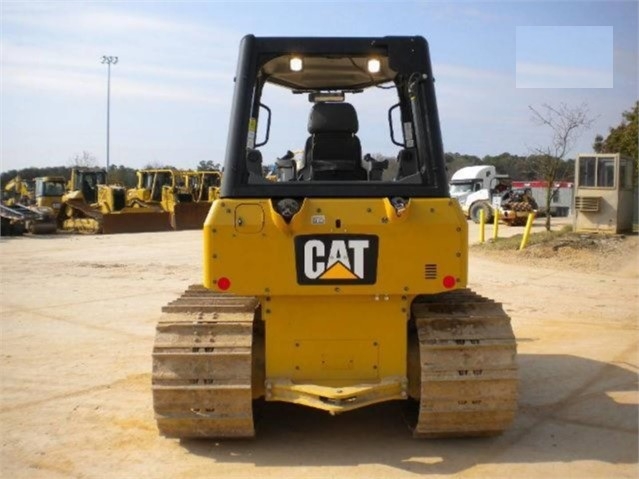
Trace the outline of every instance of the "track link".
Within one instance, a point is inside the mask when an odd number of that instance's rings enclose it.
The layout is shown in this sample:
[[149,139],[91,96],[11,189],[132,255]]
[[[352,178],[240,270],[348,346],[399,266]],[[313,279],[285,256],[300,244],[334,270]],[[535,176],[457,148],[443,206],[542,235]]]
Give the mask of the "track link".
[[168,437],[254,437],[252,403],[252,348],[253,322],[258,302],[255,297],[241,297],[214,293],[198,285],[193,285],[178,299],[162,308],[163,314],[157,326],[153,355],[152,387],[155,416],[161,434]]
[[411,337],[411,341],[418,341],[421,375],[420,398],[418,415],[414,430],[414,436],[431,438],[498,435],[513,421],[517,406],[517,386],[516,343],[509,317],[500,305],[467,289],[430,296],[420,296],[413,302],[412,311],[416,330]]

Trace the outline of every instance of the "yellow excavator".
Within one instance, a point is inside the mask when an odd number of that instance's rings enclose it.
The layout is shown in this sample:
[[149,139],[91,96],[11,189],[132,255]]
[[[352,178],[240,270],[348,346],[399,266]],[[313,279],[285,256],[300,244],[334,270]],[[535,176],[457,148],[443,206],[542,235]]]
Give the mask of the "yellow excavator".
[[20,204],[27,205],[32,203],[33,197],[33,192],[29,185],[30,181],[24,180],[19,174],[5,184],[3,190],[3,203],[8,206],[11,206],[15,204]]
[[60,209],[58,215],[59,226],[65,230],[87,233],[102,233],[107,234],[120,233],[166,231],[170,229],[169,215],[157,208],[148,208],[144,205],[132,204],[127,204],[126,188],[118,185],[107,185],[106,180],[106,170],[94,168],[73,168],[67,189],[60,199]]
[[[210,207],[210,203],[203,201],[197,201],[193,191],[189,188],[189,179],[185,173],[179,170],[168,168],[162,169],[146,169],[137,171],[137,187],[127,191],[127,198],[130,203],[137,203],[150,206],[155,205],[170,215],[170,225],[175,230],[198,229],[202,228],[206,216]],[[200,193],[205,194],[201,189]]]
[[[282,401],[339,414],[385,401],[404,401],[415,437],[495,436],[511,425],[517,408],[516,343],[510,320],[501,305],[468,289],[468,240],[466,220],[458,204],[450,198],[428,44],[423,37],[326,38],[258,37],[247,35],[240,46],[220,197],[214,200],[203,229],[204,257],[203,284],[190,287],[182,296],[162,308],[153,351],[152,391],[155,416],[160,433],[169,437],[254,437],[253,400]],[[279,144],[305,144],[303,162],[282,162],[274,182],[263,176],[262,157],[272,162]],[[302,109],[290,106],[309,99],[308,116],[293,118]],[[306,123],[308,133],[297,134],[284,126]],[[361,151],[382,152],[392,160],[377,160]]]

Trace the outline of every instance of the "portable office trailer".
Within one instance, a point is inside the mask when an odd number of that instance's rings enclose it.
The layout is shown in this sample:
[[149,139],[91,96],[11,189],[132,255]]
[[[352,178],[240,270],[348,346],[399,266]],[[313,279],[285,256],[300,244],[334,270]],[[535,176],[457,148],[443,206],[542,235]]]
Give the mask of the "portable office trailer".
[[575,177],[576,183],[574,209],[574,232],[620,233],[632,230],[633,209],[636,208],[637,198],[633,191],[633,165],[631,159],[623,158],[618,154],[596,154],[580,154],[575,164]]

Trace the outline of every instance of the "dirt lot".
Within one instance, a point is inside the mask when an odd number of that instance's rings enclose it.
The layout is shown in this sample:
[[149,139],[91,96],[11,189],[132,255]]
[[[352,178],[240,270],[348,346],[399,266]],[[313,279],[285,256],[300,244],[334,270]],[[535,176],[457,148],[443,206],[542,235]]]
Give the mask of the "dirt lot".
[[[635,235],[608,257],[607,266],[587,269],[568,267],[557,259],[533,261],[512,251],[501,258],[472,248],[470,266],[471,288],[503,302],[513,320],[520,356],[520,408],[514,426],[500,437],[485,439],[414,441],[403,420],[399,404],[391,403],[335,417],[313,410],[269,402],[258,423],[258,438],[251,441],[177,441],[158,437],[153,418],[150,389],[150,357],[155,325],[161,306],[179,295],[184,288],[200,281],[201,245],[199,231],[104,236],[73,236],[0,238],[0,356],[0,476],[8,478],[188,478],[211,477],[238,478],[402,478],[415,476],[477,478],[635,478],[638,474],[638,304],[639,276]],[[474,243],[476,231],[472,226],[470,238]]]

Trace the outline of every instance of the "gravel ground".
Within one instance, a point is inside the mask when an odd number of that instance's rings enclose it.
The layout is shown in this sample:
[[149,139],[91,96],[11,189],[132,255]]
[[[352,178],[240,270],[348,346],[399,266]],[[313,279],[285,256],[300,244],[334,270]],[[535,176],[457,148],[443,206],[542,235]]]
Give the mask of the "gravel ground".
[[555,260],[523,261],[523,255],[490,256],[472,248],[470,258],[471,288],[502,303],[511,316],[518,342],[520,373],[519,411],[514,425],[500,437],[484,439],[413,441],[397,403],[389,403],[334,417],[318,411],[285,404],[267,403],[258,421],[258,436],[252,441],[179,441],[160,437],[154,424],[150,388],[151,352],[155,326],[162,305],[177,297],[189,284],[200,282],[201,262],[200,231],[100,236],[67,236],[0,238],[0,476],[8,478],[231,478],[406,478],[419,476],[469,478],[634,478],[638,476],[637,306],[639,286],[636,247],[613,256],[627,266],[584,271]]

